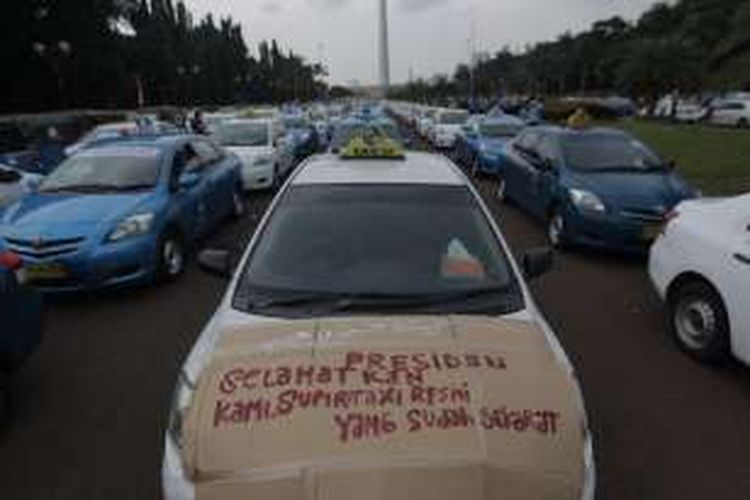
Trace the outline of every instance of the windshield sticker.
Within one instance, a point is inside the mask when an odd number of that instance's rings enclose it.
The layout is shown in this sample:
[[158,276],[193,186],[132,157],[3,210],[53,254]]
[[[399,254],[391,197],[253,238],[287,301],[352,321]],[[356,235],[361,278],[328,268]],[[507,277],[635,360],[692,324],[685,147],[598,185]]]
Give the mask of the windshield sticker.
[[457,239],[453,239],[449,244],[447,251],[441,262],[441,273],[443,277],[450,278],[462,278],[483,279],[485,275],[485,269],[481,262],[469,252],[461,241]]

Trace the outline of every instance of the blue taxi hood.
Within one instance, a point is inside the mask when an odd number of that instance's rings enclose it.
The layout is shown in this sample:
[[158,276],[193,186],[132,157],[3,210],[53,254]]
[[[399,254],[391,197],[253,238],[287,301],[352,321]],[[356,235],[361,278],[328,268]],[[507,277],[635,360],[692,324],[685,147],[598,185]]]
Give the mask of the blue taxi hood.
[[647,208],[662,207],[667,210],[684,199],[695,197],[695,192],[679,175],[672,171],[666,170],[639,172],[623,171],[601,172],[586,172],[567,170],[568,176],[566,187],[588,190],[601,198],[606,203],[618,206],[627,206]]
[[0,221],[0,236],[22,237],[26,236],[33,237],[43,236],[57,238],[87,236],[97,232],[106,231],[122,218],[133,213],[153,196],[152,192],[146,193],[92,194],[35,193],[27,196],[6,210]]

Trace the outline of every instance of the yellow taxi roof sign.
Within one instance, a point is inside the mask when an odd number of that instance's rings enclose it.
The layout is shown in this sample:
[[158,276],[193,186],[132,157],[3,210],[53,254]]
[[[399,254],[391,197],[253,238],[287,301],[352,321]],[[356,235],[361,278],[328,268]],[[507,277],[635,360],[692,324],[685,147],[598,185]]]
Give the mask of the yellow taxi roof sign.
[[403,149],[392,139],[382,134],[374,133],[367,135],[357,135],[351,138],[349,142],[341,149],[340,156],[343,159],[405,159]]

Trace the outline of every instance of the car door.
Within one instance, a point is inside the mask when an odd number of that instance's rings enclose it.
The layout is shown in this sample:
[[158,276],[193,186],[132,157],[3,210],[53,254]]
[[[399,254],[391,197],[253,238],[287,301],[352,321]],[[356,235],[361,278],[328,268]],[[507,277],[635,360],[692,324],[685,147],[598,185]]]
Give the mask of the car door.
[[728,262],[729,269],[724,273],[721,285],[723,294],[730,302],[729,307],[730,319],[732,330],[732,342],[736,355],[746,363],[750,364],[750,308],[747,307],[746,298],[750,293],[750,215],[737,229],[741,232],[730,249],[732,255]]
[[504,176],[506,193],[522,207],[533,212],[533,202],[530,198],[533,192],[531,184],[534,180],[535,167],[532,167],[533,157],[537,154],[536,150],[541,134],[535,130],[529,130],[522,135],[507,148],[507,163]]
[[558,176],[558,168],[559,166],[557,145],[554,137],[548,134],[542,134],[540,137],[535,149],[538,154],[530,161],[529,182],[531,211],[537,216],[543,218],[547,216],[547,210],[554,198]]
[[230,212],[232,204],[231,189],[227,184],[231,181],[224,163],[226,156],[207,139],[194,139],[191,144],[201,158],[202,168],[202,182],[203,188],[201,192],[207,211],[207,223],[213,225],[219,222]]
[[205,202],[202,166],[202,160],[190,143],[185,143],[178,147],[174,155],[170,172],[170,190],[172,194],[172,210],[180,221],[180,225],[193,238],[205,234],[209,226],[208,215],[208,209]]

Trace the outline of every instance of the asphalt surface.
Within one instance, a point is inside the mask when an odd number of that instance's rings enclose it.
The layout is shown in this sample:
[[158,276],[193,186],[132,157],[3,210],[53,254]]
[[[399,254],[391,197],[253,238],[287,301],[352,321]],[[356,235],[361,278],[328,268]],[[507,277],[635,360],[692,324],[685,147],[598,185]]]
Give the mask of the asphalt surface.
[[[195,339],[222,296],[225,283],[202,273],[193,266],[178,283],[115,294],[99,294],[49,303],[45,343],[15,380],[15,412],[9,427],[0,437],[0,499],[156,499],[160,497],[159,475],[163,434],[175,375]],[[660,305],[650,289],[644,261],[591,253],[567,253],[561,256],[556,270],[533,284],[535,296],[573,361],[581,380],[595,441],[599,499],[750,499],[750,370],[736,365],[719,368],[700,366],[678,352],[663,330]],[[499,204],[493,197],[493,182],[483,179],[477,183],[516,254],[545,243],[540,225],[514,208]],[[253,196],[251,213],[245,220],[226,226],[204,244],[208,246],[243,247],[272,196]]]

